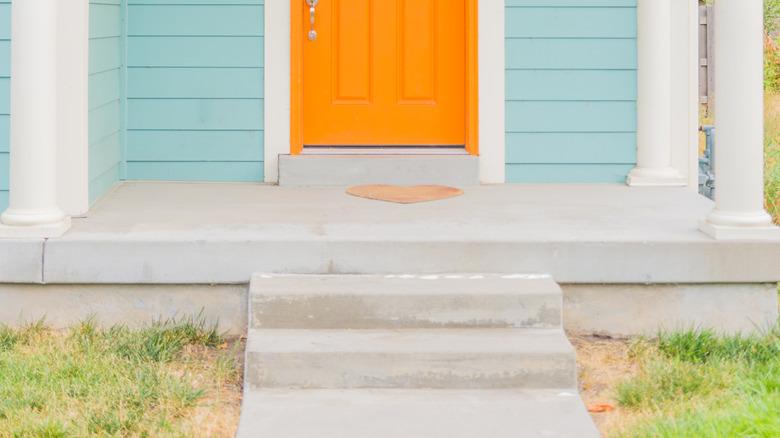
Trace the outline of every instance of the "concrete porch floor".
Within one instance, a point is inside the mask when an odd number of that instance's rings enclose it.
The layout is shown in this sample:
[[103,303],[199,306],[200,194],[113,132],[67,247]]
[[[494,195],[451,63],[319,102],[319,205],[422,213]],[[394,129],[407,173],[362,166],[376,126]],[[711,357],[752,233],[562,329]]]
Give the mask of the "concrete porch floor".
[[289,188],[255,184],[130,182],[123,184],[96,204],[86,218],[75,219],[72,229],[60,239],[0,241],[0,283],[207,284],[247,283],[253,272],[300,273],[369,273],[532,272],[550,273],[560,283],[758,283],[780,281],[780,241],[744,242],[716,242],[697,230],[698,223],[712,207],[711,201],[683,188],[631,188],[620,185],[501,185],[467,188],[464,196],[431,203],[399,205],[346,196],[343,188]]

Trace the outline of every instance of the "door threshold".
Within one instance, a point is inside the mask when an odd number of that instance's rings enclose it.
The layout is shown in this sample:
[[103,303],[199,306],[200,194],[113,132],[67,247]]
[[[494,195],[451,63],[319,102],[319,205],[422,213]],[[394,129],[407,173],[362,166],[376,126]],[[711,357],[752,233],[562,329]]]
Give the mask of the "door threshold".
[[301,155],[470,155],[463,146],[426,146],[422,147],[418,146],[305,146],[302,151]]

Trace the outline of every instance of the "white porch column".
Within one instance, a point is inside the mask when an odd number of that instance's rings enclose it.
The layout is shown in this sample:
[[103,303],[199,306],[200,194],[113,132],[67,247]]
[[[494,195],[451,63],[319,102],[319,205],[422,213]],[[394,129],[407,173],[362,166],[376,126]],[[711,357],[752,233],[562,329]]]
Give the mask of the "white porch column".
[[716,25],[715,36],[715,72],[718,82],[717,97],[715,101],[716,136],[715,173],[717,179],[716,196],[716,207],[702,224],[701,230],[718,239],[736,239],[780,237],[764,207],[764,172],[763,55],[763,0],[718,0],[715,4]]
[[637,119],[637,165],[628,175],[627,184],[633,186],[684,186],[688,182],[672,165],[672,38],[672,0],[638,0],[638,72]]
[[58,206],[57,185],[57,81],[57,41],[59,0],[15,0],[12,5],[11,115],[10,182],[10,206],[1,217],[0,237],[51,237],[63,234],[69,228],[70,220]]

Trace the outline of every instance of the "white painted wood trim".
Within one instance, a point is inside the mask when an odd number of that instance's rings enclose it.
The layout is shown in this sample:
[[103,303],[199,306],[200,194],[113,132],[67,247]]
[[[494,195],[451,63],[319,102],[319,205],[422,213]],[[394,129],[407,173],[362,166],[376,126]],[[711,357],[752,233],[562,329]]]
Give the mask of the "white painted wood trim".
[[290,150],[290,5],[288,0],[266,0],[265,5],[264,96],[264,176],[265,182],[278,183],[278,158],[280,154],[288,154]]
[[[672,3],[672,43],[671,48],[672,64],[672,106],[671,110],[672,124],[672,166],[684,179],[686,185],[693,190],[698,190],[698,110],[698,0],[687,0]],[[684,44],[676,42],[688,42]]]
[[84,215],[89,208],[89,182],[88,107],[89,85],[89,0],[60,0],[62,4],[58,19],[58,86],[58,162],[58,204],[66,214],[74,216]]
[[[505,179],[505,141],[504,50],[504,2],[496,0],[478,0],[479,28],[478,32],[479,70],[479,122],[480,178],[482,183],[503,183]],[[278,155],[290,153],[290,7],[287,0],[265,0],[265,22],[264,139],[265,145],[264,160],[265,182],[278,183]]]
[[699,167],[698,163],[699,149],[700,108],[699,97],[699,0],[688,0],[688,40],[689,46],[688,69],[688,81],[689,85],[688,92],[688,142],[686,146],[688,155],[688,188],[698,193],[698,181]]
[[505,6],[503,1],[493,0],[478,0],[478,25],[479,121],[480,181],[488,184],[505,182],[505,78]]

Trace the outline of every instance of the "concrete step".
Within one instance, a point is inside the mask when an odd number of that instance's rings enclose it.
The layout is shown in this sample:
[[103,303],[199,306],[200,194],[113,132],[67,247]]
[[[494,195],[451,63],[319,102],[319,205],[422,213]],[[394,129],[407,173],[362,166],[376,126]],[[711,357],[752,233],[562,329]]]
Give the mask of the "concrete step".
[[461,328],[561,328],[562,291],[550,277],[535,275],[338,275],[254,275],[250,283],[252,328],[339,329]]
[[470,155],[433,155],[434,151],[427,155],[416,154],[358,155],[279,155],[279,186],[342,186],[366,184],[387,184],[412,185],[435,184],[457,186],[474,186],[479,184],[479,166],[478,157]]
[[576,368],[574,351],[561,329],[444,329],[366,330],[316,330],[254,329],[249,331],[247,347],[245,380],[250,388],[321,388],[326,389],[383,388],[495,389],[576,387]]
[[239,438],[271,437],[278,438],[470,438],[599,437],[598,433],[576,392],[571,390],[543,390],[521,391],[503,390],[481,391],[455,390],[310,390],[288,391],[263,390],[246,392],[238,434]]

